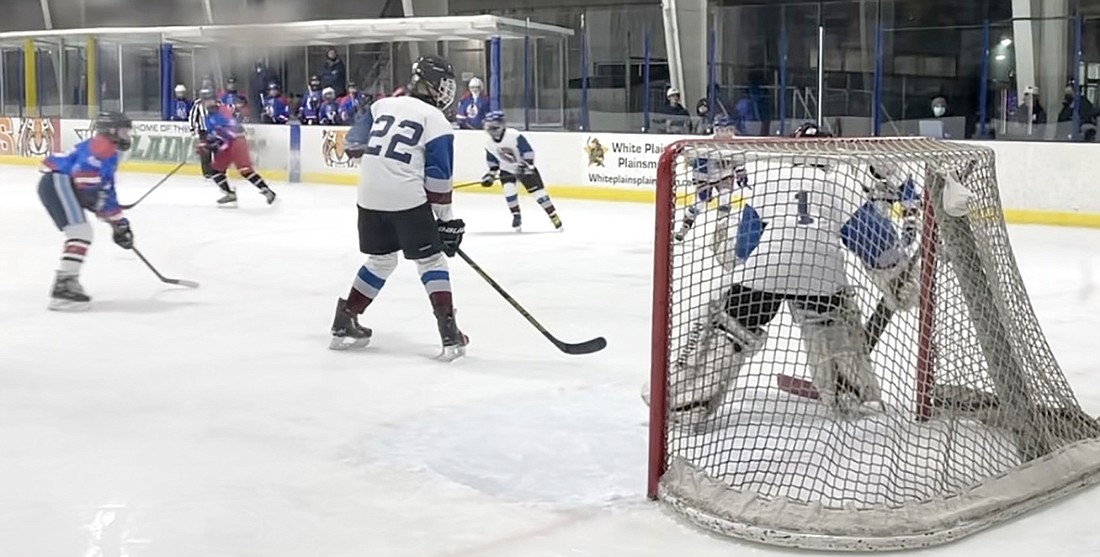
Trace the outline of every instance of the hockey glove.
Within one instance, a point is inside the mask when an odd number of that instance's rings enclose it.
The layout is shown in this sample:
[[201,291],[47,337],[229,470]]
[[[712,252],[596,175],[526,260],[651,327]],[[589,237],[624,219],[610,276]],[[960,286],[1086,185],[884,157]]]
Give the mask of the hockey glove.
[[491,187],[495,183],[497,179],[497,175],[495,171],[488,171],[483,177],[480,184],[484,187]]
[[133,234],[128,221],[126,218],[122,218],[111,222],[113,233],[113,240],[118,246],[124,249],[129,250],[133,248],[134,242]]
[[443,246],[444,253],[449,257],[453,257],[460,246],[465,230],[465,225],[463,219],[455,219],[447,221],[438,220],[437,223],[440,239]]
[[359,159],[364,155],[365,151],[365,145],[353,144],[347,144],[344,151],[346,156],[353,159]]

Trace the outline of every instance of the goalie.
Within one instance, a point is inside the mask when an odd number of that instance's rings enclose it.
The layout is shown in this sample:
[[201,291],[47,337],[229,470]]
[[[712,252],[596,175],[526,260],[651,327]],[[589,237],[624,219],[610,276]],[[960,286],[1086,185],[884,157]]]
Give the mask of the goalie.
[[[873,371],[859,307],[847,278],[844,249],[855,255],[894,312],[914,308],[918,298],[917,273],[910,267],[916,262],[905,253],[905,243],[887,212],[892,202],[903,201],[908,190],[910,207],[917,207],[911,182],[887,161],[874,164],[835,161],[768,164],[754,170],[754,188],[744,190],[744,205],[739,214],[722,219],[709,245],[723,270],[708,298],[690,302],[687,321],[674,339],[669,378],[669,406],[674,420],[694,425],[711,417],[737,379],[745,362],[765,344],[767,326],[786,302],[799,329],[821,403],[842,412],[855,398],[859,404],[881,400],[880,384]],[[794,137],[830,137],[816,126],[808,134],[805,124]]]

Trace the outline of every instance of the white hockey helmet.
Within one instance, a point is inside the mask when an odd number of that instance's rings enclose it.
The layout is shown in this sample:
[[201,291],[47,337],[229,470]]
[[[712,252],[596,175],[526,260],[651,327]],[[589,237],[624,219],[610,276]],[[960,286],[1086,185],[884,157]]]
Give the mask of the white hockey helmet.
[[331,87],[325,87],[322,91],[323,98],[328,99],[334,99],[336,95],[335,89]]
[[188,94],[188,89],[184,84],[179,84],[174,87],[174,92],[177,98],[182,98]]
[[468,81],[468,88],[470,92],[476,96],[483,90],[484,86],[483,82],[479,77],[474,77]]

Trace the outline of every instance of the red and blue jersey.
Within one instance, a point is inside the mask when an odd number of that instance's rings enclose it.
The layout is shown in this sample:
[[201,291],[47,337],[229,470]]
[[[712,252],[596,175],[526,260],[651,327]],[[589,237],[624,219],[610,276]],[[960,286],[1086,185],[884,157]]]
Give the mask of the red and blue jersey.
[[52,154],[44,159],[43,164],[48,171],[68,176],[82,208],[95,212],[98,217],[105,220],[116,221],[123,218],[122,210],[118,202],[115,186],[115,176],[119,162],[119,153],[115,144],[107,137],[98,135],[79,143],[69,152]]
[[234,116],[232,107],[226,106],[222,106],[217,110],[208,113],[206,121],[207,129],[207,141],[216,144],[220,147],[228,146],[231,142],[239,137],[244,136],[245,132],[244,128]]

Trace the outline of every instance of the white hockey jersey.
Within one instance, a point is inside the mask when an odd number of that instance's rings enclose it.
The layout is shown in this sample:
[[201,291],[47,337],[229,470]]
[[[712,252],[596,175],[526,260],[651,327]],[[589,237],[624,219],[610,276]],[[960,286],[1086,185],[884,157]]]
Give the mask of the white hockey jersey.
[[832,295],[849,284],[843,250],[848,249],[870,268],[886,268],[897,264],[904,256],[904,249],[891,218],[866,199],[862,183],[863,175],[857,172],[832,172],[810,165],[795,166],[783,165],[756,171],[751,188],[742,190],[744,202],[736,232],[725,255],[736,259],[728,280],[755,290],[792,295]]
[[513,174],[520,174],[523,166],[533,168],[535,155],[534,151],[530,144],[522,134],[514,128],[506,128],[504,134],[499,142],[490,137],[486,145],[486,162],[491,171],[501,171]]
[[409,96],[383,98],[371,105],[367,114],[358,119],[345,138],[346,150],[359,149],[364,152],[360,165],[360,182],[358,188],[358,203],[362,208],[385,211],[398,211],[410,209],[430,202],[438,215],[445,218],[440,211],[449,213],[452,193],[452,176],[454,164],[454,139],[451,125],[440,110],[419,99]]

